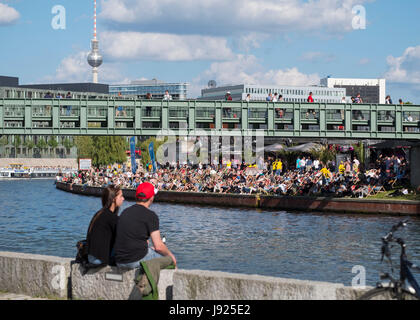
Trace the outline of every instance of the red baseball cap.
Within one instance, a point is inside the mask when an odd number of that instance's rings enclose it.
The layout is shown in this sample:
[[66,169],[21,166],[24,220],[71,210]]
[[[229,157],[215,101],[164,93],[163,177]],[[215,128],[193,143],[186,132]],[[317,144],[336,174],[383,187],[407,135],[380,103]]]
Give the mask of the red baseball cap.
[[155,195],[156,195],[158,191],[152,184],[148,182],[144,182],[137,187],[136,194],[136,199],[147,200],[151,198]]

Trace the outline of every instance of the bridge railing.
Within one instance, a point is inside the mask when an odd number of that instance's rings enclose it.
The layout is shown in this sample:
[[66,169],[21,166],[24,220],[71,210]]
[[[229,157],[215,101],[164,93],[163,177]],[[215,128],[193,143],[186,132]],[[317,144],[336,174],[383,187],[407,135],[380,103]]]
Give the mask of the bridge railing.
[[170,101],[123,99],[117,100],[109,99],[0,99],[0,134],[30,134],[95,135],[154,135],[161,129],[186,129],[190,131],[197,129],[211,129],[226,135],[229,130],[232,134],[246,134],[249,130],[263,129],[266,136],[289,137],[337,137],[362,138],[420,139],[420,106],[414,105],[340,104],[310,103],[286,103],[231,101],[199,101],[195,100],[181,101]]

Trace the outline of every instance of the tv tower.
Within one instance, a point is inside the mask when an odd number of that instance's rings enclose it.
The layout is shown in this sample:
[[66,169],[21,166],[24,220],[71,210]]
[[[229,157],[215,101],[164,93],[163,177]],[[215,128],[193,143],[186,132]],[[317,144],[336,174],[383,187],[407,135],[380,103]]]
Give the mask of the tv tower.
[[94,0],[94,37],[92,41],[91,39],[91,51],[89,54],[87,59],[89,64],[92,68],[93,78],[93,83],[98,83],[98,67],[102,64],[103,60],[102,57],[99,52],[99,41],[97,40],[96,21],[96,16],[97,2],[98,1]]

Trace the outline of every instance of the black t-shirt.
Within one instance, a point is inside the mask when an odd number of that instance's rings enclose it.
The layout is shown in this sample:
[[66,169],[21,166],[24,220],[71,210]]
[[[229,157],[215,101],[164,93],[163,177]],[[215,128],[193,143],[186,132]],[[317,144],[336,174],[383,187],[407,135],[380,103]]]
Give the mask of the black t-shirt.
[[87,235],[88,253],[98,259],[107,264],[111,263],[110,262],[110,258],[111,252],[115,242],[116,228],[118,220],[118,215],[112,212],[108,209],[104,209],[104,210],[98,217],[95,221],[92,227],[90,234]]
[[115,244],[115,258],[117,263],[129,263],[139,261],[147,254],[148,248],[147,240],[149,239],[152,232],[159,230],[159,218],[154,212],[141,205],[136,204],[124,210],[120,215],[117,227],[117,232]]

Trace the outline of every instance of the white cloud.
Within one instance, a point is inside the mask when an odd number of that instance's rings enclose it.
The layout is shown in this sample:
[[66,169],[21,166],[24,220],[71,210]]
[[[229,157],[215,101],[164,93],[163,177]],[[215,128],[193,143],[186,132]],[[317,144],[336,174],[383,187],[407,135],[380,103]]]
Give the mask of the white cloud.
[[15,9],[5,4],[1,3],[0,4],[0,26],[3,25],[8,25],[13,23],[17,21],[20,17],[20,16],[19,12]]
[[333,62],[336,58],[336,56],[332,54],[330,54],[319,52],[307,52],[303,54],[302,53],[301,60],[303,61],[307,61],[313,63],[329,63]]
[[105,54],[114,59],[146,60],[167,61],[182,61],[205,60],[225,60],[230,59],[234,56],[225,38],[193,35],[178,35],[154,33],[122,32],[108,31],[101,34],[103,50]]
[[384,77],[389,81],[399,83],[416,84],[420,84],[420,46],[415,47],[411,47],[407,48],[401,57],[388,56],[387,61],[389,68]]
[[[69,55],[62,60],[56,70],[55,75],[45,76],[44,81],[68,83],[79,82],[92,82],[92,69],[87,62],[87,57],[89,52],[82,51],[77,53]],[[118,65],[110,63],[108,63],[99,67],[99,75],[98,73],[99,83],[129,83],[129,80],[125,78],[120,74]]]
[[234,43],[239,50],[243,51],[248,52],[252,49],[256,48],[260,48],[261,42],[262,42],[270,38],[269,35],[262,33],[251,32],[249,33],[240,35],[239,37],[234,38]]
[[193,98],[201,95],[201,89],[206,88],[209,80],[216,80],[218,86],[237,84],[248,84],[269,85],[278,86],[282,85],[291,86],[300,86],[315,85],[319,84],[320,78],[318,74],[306,74],[302,73],[296,68],[288,68],[283,70],[279,69],[265,70],[256,57],[252,55],[237,55],[235,60],[223,62],[214,62],[211,66],[192,81],[189,94]]
[[415,47],[410,47],[406,49],[402,56],[398,57],[389,56],[387,59],[389,70],[384,74],[385,79],[389,82],[388,88],[392,88],[401,92],[410,92],[412,96],[416,99],[420,94],[420,45]]
[[302,31],[309,32],[323,29],[336,33],[341,33],[351,31],[353,18],[352,9],[355,5],[359,5],[373,0],[315,0],[311,1],[297,0],[233,0],[229,1],[221,0],[185,0],[181,1],[175,0],[103,0],[100,18],[104,19],[109,22],[123,25],[132,24],[140,27],[142,31],[168,33],[201,34],[218,34],[229,35],[239,33],[259,32],[271,34],[276,34],[288,31]]

